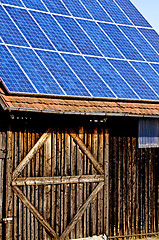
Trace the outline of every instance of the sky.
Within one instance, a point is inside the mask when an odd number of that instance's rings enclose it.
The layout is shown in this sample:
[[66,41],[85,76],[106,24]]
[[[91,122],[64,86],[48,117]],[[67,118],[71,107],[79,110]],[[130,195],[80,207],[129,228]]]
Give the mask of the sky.
[[142,14],[148,21],[157,32],[159,33],[159,0],[131,0],[131,1],[138,9]]

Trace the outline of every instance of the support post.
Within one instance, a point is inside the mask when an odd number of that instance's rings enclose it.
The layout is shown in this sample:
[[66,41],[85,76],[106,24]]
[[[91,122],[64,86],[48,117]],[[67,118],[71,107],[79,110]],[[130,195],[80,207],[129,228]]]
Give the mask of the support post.
[[104,190],[104,226],[106,235],[109,235],[109,133],[107,129],[105,131],[105,145],[104,162],[105,177]]

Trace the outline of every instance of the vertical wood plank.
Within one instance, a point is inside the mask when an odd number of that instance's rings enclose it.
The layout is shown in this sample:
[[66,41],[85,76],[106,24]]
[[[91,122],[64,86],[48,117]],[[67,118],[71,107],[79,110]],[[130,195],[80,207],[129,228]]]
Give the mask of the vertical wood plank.
[[0,239],[2,239],[2,230],[3,232],[2,226],[3,210],[3,192],[4,176],[4,161],[5,157],[6,157],[4,152],[6,152],[6,133],[4,132],[0,132],[0,221],[1,219],[0,228]]
[[[26,240],[27,240],[27,230],[26,232],[27,228],[27,210],[25,205],[23,203],[23,231],[22,229],[23,233],[23,239]],[[23,134],[23,159],[27,154],[27,136],[26,129]],[[23,176],[26,177],[27,171],[28,166],[26,166],[22,172]],[[26,197],[27,194],[27,190],[25,185],[23,188],[23,193]]]
[[[12,176],[13,168],[12,150],[12,134],[11,127],[7,132],[7,150],[6,167],[6,205],[5,203],[6,207],[5,212],[6,218],[13,218],[13,193],[11,187]],[[13,220],[9,221],[7,221],[6,226],[6,239],[8,240],[12,240],[13,234]]]
[[[104,189],[98,193],[98,204],[97,208],[98,218],[98,224],[97,222],[98,228],[98,233],[97,231],[98,235],[99,235],[103,233],[103,205],[104,207],[103,202],[103,195]],[[97,151],[98,157],[97,157],[99,164],[100,162],[100,165],[104,167],[103,160],[103,146],[104,148],[103,141],[104,141],[103,136],[103,130],[100,126],[98,129],[98,153]]]
[[127,186],[126,171],[127,161],[127,157],[126,150],[127,152],[126,142],[126,138],[124,135],[123,140],[123,234],[126,234],[127,232],[127,207],[126,209],[127,205],[126,199],[127,193]]
[[[31,214],[29,210],[27,208],[27,240],[32,240],[31,237]],[[28,153],[31,149],[31,133],[28,129],[28,144],[27,142],[28,148]],[[29,185],[27,188],[27,197],[29,200],[30,202],[31,200],[31,188]],[[31,162],[29,162],[28,165],[28,169],[27,176],[31,176]]]
[[110,231],[109,226],[109,197],[110,199],[109,192],[109,162],[110,164],[109,155],[109,133],[107,129],[104,129],[104,166],[105,176],[104,193],[104,233],[105,231],[106,235],[109,235]]
[[[70,202],[70,186],[69,184],[65,184],[65,202],[64,207],[65,209],[64,213],[64,217],[66,216],[64,223],[65,223],[64,228],[65,230],[67,226],[70,221],[71,221],[70,216],[70,207],[71,209]],[[68,133],[65,133],[65,144],[64,148],[65,152],[65,164],[64,175],[66,176],[70,176],[70,137]],[[69,239],[69,235],[65,238],[68,239]]]
[[[48,138],[44,144],[44,153],[45,151],[44,158],[44,176],[51,176],[51,133],[50,133]],[[47,194],[45,196],[45,200],[44,204],[46,205],[45,212],[45,217],[46,221],[50,224],[50,220],[51,218],[50,214],[51,210],[51,202],[50,198],[51,198],[50,192],[51,190],[51,186],[49,185],[45,186],[44,185],[45,193],[43,194]],[[46,238],[47,240],[50,239],[50,238],[46,231],[45,230],[46,234]]]
[[[92,235],[96,235],[97,231],[97,198],[95,198],[93,202],[91,204],[91,211],[92,227]],[[97,127],[95,127],[94,132],[92,134],[92,153],[95,158],[96,160],[97,158],[97,152],[98,136],[98,132]],[[91,174],[95,174],[97,173],[92,164],[91,166]],[[92,185],[91,192],[93,191],[93,190],[96,186],[96,184],[94,183],[90,184]]]
[[[73,142],[73,138],[71,138],[71,165],[71,174],[72,176],[76,175],[76,159],[77,147],[74,141]],[[72,220],[76,212],[75,200],[76,198],[76,184],[71,184],[71,218]],[[75,239],[76,234],[75,230],[76,230],[75,226],[70,233],[71,239]]]
[[[83,154],[81,150],[77,144],[77,175],[82,175],[83,171]],[[77,198],[76,196],[77,202],[77,207],[76,211],[78,211],[78,210],[81,206],[83,202],[82,199],[82,186],[83,188],[82,184],[77,184]],[[76,225],[76,238],[82,238],[82,219],[79,219],[79,220]],[[81,127],[79,127],[79,136],[82,141],[83,141],[83,128]]]
[[[62,186],[58,185],[56,187],[56,230],[55,230],[58,235],[60,234],[60,220],[61,222],[60,209],[61,205],[60,204],[60,193],[61,187]],[[56,168],[56,175],[59,176],[61,175],[61,169],[60,165],[61,161],[61,132],[60,134],[59,129],[57,129],[57,151]]]
[[[56,156],[57,150],[56,131],[54,128],[54,131],[52,133],[52,167],[51,165],[52,176],[55,176],[56,174]],[[56,186],[54,185],[51,186],[52,190],[51,201],[52,202],[51,207],[51,225],[53,229],[55,229],[56,219],[56,201],[55,203],[56,197]]]

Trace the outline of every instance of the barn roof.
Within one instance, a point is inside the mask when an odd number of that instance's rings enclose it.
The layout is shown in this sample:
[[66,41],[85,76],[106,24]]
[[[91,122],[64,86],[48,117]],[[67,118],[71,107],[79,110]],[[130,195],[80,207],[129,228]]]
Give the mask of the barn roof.
[[144,117],[159,117],[159,104],[155,101],[128,101],[118,100],[96,99],[89,99],[65,98],[45,97],[33,96],[13,95],[9,95],[5,94],[1,88],[0,91],[0,103],[4,110],[15,111],[21,111],[38,112],[60,114],[70,114],[104,116],[121,116]]
[[[0,21],[1,25],[0,52],[1,59],[0,64],[0,76],[2,88],[6,90],[1,95],[1,103],[4,108],[30,110],[35,111],[66,112],[87,113],[111,113],[145,115],[158,115],[159,85],[159,36],[147,21],[129,0],[30,0],[1,0],[0,5]],[[31,94],[28,98],[26,94]]]

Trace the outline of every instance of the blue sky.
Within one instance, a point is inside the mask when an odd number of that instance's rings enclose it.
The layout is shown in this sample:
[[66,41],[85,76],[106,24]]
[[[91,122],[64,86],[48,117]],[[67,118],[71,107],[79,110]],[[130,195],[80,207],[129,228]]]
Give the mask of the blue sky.
[[131,1],[140,11],[148,21],[155,29],[159,34],[159,0],[131,0]]

